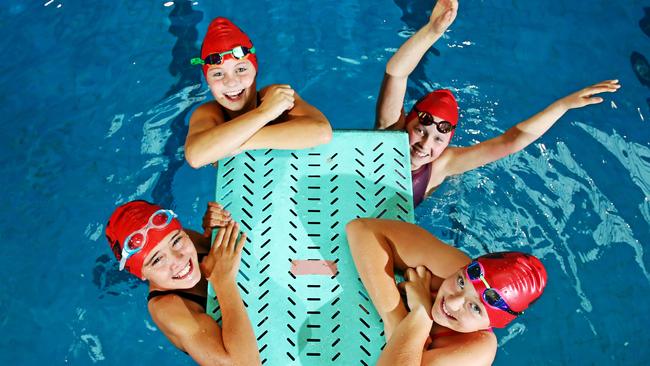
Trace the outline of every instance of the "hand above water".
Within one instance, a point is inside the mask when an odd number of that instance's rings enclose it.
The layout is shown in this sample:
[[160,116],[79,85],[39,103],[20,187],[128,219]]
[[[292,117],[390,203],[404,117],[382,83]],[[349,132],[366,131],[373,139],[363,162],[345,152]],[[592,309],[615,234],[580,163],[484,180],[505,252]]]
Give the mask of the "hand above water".
[[604,99],[602,97],[594,95],[607,92],[612,93],[617,91],[621,86],[618,80],[607,80],[580,90],[565,97],[558,100],[557,102],[567,109],[581,108],[588,105],[601,103]]
[[207,208],[205,213],[203,217],[202,227],[204,230],[203,237],[210,237],[212,233],[213,229],[226,226],[232,219],[230,212],[224,209],[223,206],[216,202],[208,202]]
[[291,110],[294,106],[295,100],[295,92],[290,85],[273,85],[268,88],[262,99],[261,105],[259,107],[261,111],[268,114],[269,122],[274,120],[287,110]]
[[432,275],[430,271],[422,265],[415,268],[408,268],[404,274],[406,281],[399,284],[400,288],[404,290],[407,299],[407,303],[410,311],[413,311],[421,307],[425,309],[426,313],[430,316],[431,310],[433,305],[433,301],[431,293],[431,285]]
[[242,249],[246,241],[246,234],[242,233],[238,240],[239,231],[239,226],[235,221],[231,221],[224,227],[220,228],[216,235],[209,253],[200,264],[201,270],[204,276],[211,284],[219,281],[230,280],[234,281],[238,272],[240,263]]
[[458,7],[458,0],[438,0],[435,5],[432,11],[429,22],[431,25],[435,33],[439,34],[443,34],[456,18]]

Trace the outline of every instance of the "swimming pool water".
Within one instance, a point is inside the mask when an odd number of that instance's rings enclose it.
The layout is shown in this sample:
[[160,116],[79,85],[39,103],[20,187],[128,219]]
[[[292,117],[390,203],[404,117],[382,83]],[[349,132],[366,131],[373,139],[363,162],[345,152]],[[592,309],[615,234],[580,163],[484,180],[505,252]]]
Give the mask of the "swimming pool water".
[[[165,365],[193,363],[173,347],[148,317],[145,285],[118,271],[103,235],[106,219],[116,204],[142,197],[174,209],[188,227],[198,227],[206,201],[213,197],[214,169],[193,170],[184,163],[183,147],[189,113],[209,95],[198,71],[187,61],[198,54],[202,36],[212,17],[229,16],[249,34],[257,47],[260,66],[258,85],[290,83],[302,97],[322,110],[335,128],[372,128],[375,100],[386,62],[406,38],[426,22],[433,1],[343,0],[338,2],[243,0],[235,2],[175,1],[168,7],[164,2],[95,2],[44,0],[30,3],[5,3],[0,6],[3,54],[0,64],[0,150],[3,161],[0,223],[5,279],[0,284],[0,364],[116,364],[122,362]],[[416,210],[417,223],[472,255],[503,249],[528,251],[542,257],[550,275],[545,295],[522,318],[497,333],[500,345],[495,364],[576,365],[608,364],[633,365],[650,362],[647,303],[650,283],[646,246],[650,239],[650,65],[650,3],[641,1],[528,1],[461,1],[458,18],[444,38],[435,45],[412,76],[407,97],[410,104],[425,91],[445,86],[458,92],[462,124],[454,139],[457,145],[468,145],[493,137],[562,96],[602,79],[619,78],[624,88],[600,105],[571,111],[540,140],[515,156],[451,179]]]

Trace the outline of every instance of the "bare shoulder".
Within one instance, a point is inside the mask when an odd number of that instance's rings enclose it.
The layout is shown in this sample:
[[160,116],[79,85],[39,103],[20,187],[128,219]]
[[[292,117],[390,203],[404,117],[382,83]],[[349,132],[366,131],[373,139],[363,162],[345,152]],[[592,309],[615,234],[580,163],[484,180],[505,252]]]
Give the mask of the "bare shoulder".
[[215,101],[211,101],[201,105],[196,109],[195,109],[190,118],[190,129],[194,125],[210,125],[214,126],[224,122],[224,117],[222,109],[220,105]]
[[180,296],[176,294],[167,294],[151,299],[148,303],[148,309],[153,319],[163,330],[167,329],[174,333],[178,330],[184,328],[187,323],[194,321],[195,317],[204,311],[198,305],[184,299]]
[[491,365],[494,360],[497,349],[497,339],[493,332],[487,331],[480,331],[469,333],[461,333],[446,337],[442,345],[424,352],[421,365],[434,366],[454,365],[461,364],[484,365]]

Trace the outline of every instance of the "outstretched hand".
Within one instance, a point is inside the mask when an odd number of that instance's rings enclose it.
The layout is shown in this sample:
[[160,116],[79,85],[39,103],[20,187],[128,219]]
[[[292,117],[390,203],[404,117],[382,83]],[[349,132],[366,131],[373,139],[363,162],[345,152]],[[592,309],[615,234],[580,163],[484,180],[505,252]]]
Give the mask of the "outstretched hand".
[[246,235],[244,232],[237,240],[239,233],[239,226],[235,221],[231,221],[224,227],[219,229],[216,235],[209,253],[203,260],[200,265],[201,270],[205,278],[212,283],[219,280],[235,280],[239,268],[241,256],[241,252],[246,241]]
[[458,8],[458,0],[438,0],[433,8],[431,16],[429,21],[433,28],[434,32],[440,34],[444,33],[451,24],[452,24],[456,17]]
[[607,92],[611,93],[617,91],[621,86],[617,80],[607,80],[580,90],[563,98],[558,101],[568,110],[569,109],[580,108],[588,105],[602,103],[603,98],[595,95]]

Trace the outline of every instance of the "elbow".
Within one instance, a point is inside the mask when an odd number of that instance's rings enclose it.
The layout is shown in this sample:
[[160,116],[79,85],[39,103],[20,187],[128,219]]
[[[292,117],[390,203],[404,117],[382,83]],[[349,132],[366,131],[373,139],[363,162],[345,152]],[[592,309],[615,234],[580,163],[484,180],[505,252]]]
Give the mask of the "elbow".
[[185,158],[187,162],[192,168],[196,169],[200,168],[205,164],[201,164],[201,163],[195,153],[186,146],[185,151]]
[[186,144],[185,147],[185,159],[190,167],[195,168],[193,169],[198,169],[210,163],[209,161],[205,161],[204,157],[196,151],[196,149]]
[[328,143],[332,140],[333,134],[333,132],[330,124],[328,120],[325,119],[321,126],[319,136],[319,145]]
[[347,223],[345,228],[349,243],[350,247],[357,246],[361,243],[354,239],[357,234],[367,229],[367,219],[363,218],[357,218]]

